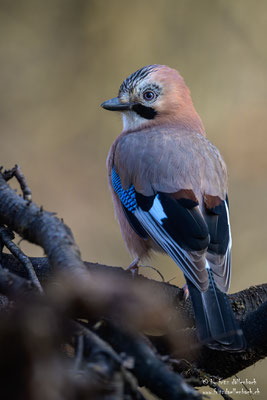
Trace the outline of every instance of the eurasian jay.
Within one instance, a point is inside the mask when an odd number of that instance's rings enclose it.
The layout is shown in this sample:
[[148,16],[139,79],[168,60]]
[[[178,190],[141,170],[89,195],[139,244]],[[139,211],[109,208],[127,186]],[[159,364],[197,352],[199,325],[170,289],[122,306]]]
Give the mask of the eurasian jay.
[[123,238],[130,253],[135,259],[132,266],[150,255],[153,250],[167,253],[181,269],[184,273],[194,310],[198,335],[201,342],[211,348],[220,350],[241,351],[246,347],[245,338],[234,316],[226,294],[229,288],[231,272],[231,237],[227,191],[227,173],[225,164],[217,148],[207,139],[202,122],[193,105],[190,92],[183,79],[176,70],[162,65],[149,65],[138,70],[124,80],[120,87],[118,96],[101,104],[104,109],[122,112],[123,130],[111,146],[107,160],[108,178],[116,214]]

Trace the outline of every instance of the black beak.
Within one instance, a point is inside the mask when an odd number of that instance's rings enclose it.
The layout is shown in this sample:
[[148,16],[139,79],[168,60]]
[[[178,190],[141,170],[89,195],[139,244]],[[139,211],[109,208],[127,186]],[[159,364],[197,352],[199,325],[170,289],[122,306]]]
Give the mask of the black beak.
[[131,109],[133,104],[131,103],[122,103],[118,97],[117,97],[106,101],[101,104],[101,107],[107,110],[114,111],[124,111],[129,110]]

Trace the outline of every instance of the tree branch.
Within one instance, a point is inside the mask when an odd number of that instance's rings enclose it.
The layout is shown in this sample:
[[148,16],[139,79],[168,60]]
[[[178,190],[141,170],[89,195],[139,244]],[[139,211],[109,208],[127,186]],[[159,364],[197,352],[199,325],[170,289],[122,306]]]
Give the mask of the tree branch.
[[26,268],[29,275],[33,283],[40,292],[43,292],[42,286],[41,286],[39,281],[32,264],[30,260],[21,250],[12,240],[14,237],[13,232],[11,232],[7,229],[1,226],[0,227],[0,240],[4,245],[21,263]]
[[[230,353],[211,350],[200,344],[196,336],[192,306],[190,300],[184,301],[183,290],[165,282],[158,282],[139,276],[135,279],[122,268],[83,262],[80,257],[80,253],[69,228],[52,213],[45,212],[35,204],[20,197],[9,187],[0,170],[0,225],[4,225],[20,234],[23,238],[41,246],[45,251],[47,258],[31,258],[30,261],[40,281],[45,288],[43,297],[35,291],[32,282],[27,281],[27,272],[21,262],[21,253],[16,260],[12,255],[2,254],[2,244],[0,240],[0,293],[15,301],[16,307],[25,302],[25,314],[28,319],[31,314],[40,317],[46,308],[57,323],[61,346],[66,333],[62,326],[68,321],[68,329],[73,337],[83,336],[83,346],[78,346],[78,360],[73,371],[84,371],[90,382],[86,387],[87,394],[96,390],[99,396],[100,385],[91,386],[96,376],[101,377],[96,371],[105,371],[103,385],[108,382],[117,381],[107,396],[111,398],[126,399],[143,398],[135,384],[133,376],[137,378],[139,385],[144,385],[162,399],[182,399],[203,398],[181,378],[191,379],[191,385],[201,385],[201,376],[213,375],[226,378],[267,356],[267,346],[265,342],[267,330],[267,285],[265,284],[247,289],[229,296],[232,308],[244,331],[249,346],[244,353]],[[20,334],[27,339],[27,322],[24,329],[22,317],[20,317]],[[157,336],[144,336],[141,332],[159,330],[161,334]],[[124,357],[134,362],[132,366],[124,367],[123,360]],[[1,299],[1,308],[10,307],[3,295]],[[55,340],[52,327],[48,333],[47,341]],[[1,342],[1,329],[5,329],[5,324],[0,324],[0,347],[5,345]],[[76,321],[81,318],[86,327],[81,327]],[[73,387],[81,391],[81,385],[76,382]],[[69,343],[73,350],[75,341],[71,339]],[[52,345],[50,354],[52,361],[53,353]],[[18,246],[15,250],[20,253]],[[34,306],[34,313],[30,310]],[[32,334],[36,334],[35,327]]]
[[[130,295],[122,290],[121,294],[124,298],[120,305],[126,304],[126,308],[115,307],[113,299],[115,292],[115,285],[113,285],[112,290],[99,306],[98,302],[99,296],[103,295],[104,291],[99,282],[88,280],[89,275],[80,257],[79,250],[74,240],[70,229],[50,213],[44,211],[32,203],[27,202],[16,194],[7,184],[0,170],[0,224],[4,225],[20,234],[24,238],[43,247],[48,257],[49,263],[53,269],[64,271],[64,274],[58,275],[58,287],[50,286],[43,302],[47,300],[52,313],[56,311],[59,316],[78,317],[85,311],[87,318],[92,311],[94,318],[99,317],[103,311],[109,315],[116,313],[126,317],[129,306],[133,300]],[[202,398],[193,388],[186,384],[182,378],[175,374],[155,355],[154,359],[158,367],[162,369],[164,377],[160,392],[165,399],[169,398],[163,393],[168,392],[168,384],[172,382],[172,398],[177,398],[180,393],[181,399]],[[118,385],[115,397],[124,399],[124,380],[121,374],[116,375]],[[14,283],[7,279],[2,281],[2,293],[13,297],[13,293],[9,286],[14,287]],[[159,391],[159,384],[151,379],[149,384],[156,395]],[[16,275],[16,282],[22,282],[21,286],[25,287],[25,279]],[[108,359],[102,357],[103,369],[108,368]],[[136,304],[132,307],[133,315],[137,316]],[[125,317],[125,324],[129,323],[129,319]],[[130,398],[136,398],[134,392]],[[103,306],[107,307],[107,311],[103,310]],[[136,301],[138,305],[138,297],[135,296]],[[94,380],[91,375],[91,384]],[[3,262],[4,256],[0,261]],[[94,366],[97,367],[97,361]],[[143,317],[146,315],[141,313]]]
[[51,266],[56,269],[68,269],[72,270],[85,269],[80,257],[80,251],[74,240],[72,233],[69,228],[65,225],[52,213],[45,211],[32,202],[30,203],[17,195],[15,191],[9,187],[1,173],[0,174],[0,224],[8,226],[11,230],[16,232],[29,241],[42,247],[47,255]]
[[[248,345],[247,351],[243,353],[228,353],[209,349],[204,346],[201,347],[196,337],[194,329],[194,320],[192,308],[190,300],[184,301],[183,294],[183,290],[173,285],[163,282],[154,281],[138,275],[133,281],[130,273],[119,267],[114,267],[86,262],[84,264],[89,271],[92,277],[104,278],[108,286],[112,286],[115,278],[116,285],[129,288],[136,285],[142,285],[142,289],[150,294],[151,290],[161,302],[166,304],[173,312],[172,318],[177,318],[177,311],[186,321],[186,326],[193,328],[182,333],[197,351],[187,352],[187,359],[205,372],[224,378],[231,376],[267,356],[267,347],[265,342],[267,326],[267,318],[264,318],[266,312],[267,302],[267,284],[254,286],[236,293],[229,295],[230,302],[235,315],[240,321],[246,337]],[[32,263],[41,282],[46,283],[51,273],[51,268],[47,258],[31,258]],[[2,259],[2,265],[14,273],[26,277],[25,271],[18,261],[8,254],[3,254]],[[170,354],[173,352],[168,335],[150,337],[151,340],[161,354]],[[176,350],[175,356],[178,358],[183,358],[184,354]]]

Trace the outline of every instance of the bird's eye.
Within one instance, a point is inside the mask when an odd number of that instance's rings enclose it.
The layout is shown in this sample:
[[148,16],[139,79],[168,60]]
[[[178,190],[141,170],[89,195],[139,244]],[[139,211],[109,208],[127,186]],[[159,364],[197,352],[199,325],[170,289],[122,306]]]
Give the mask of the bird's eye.
[[154,92],[150,90],[148,90],[143,93],[143,97],[146,101],[150,101],[154,100],[156,96]]

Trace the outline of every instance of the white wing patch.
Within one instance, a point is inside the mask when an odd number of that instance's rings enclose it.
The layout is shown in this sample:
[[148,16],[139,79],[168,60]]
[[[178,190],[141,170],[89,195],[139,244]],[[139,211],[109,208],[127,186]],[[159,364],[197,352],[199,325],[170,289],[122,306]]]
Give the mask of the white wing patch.
[[153,204],[151,208],[148,212],[142,210],[139,206],[134,212],[135,216],[152,239],[157,243],[164,249],[166,253],[170,255],[177,265],[181,268],[183,272],[194,284],[200,290],[202,290],[199,284],[198,275],[196,271],[197,267],[196,266],[189,256],[186,250],[185,250],[175,241],[172,238],[168,233],[163,227],[163,219],[167,218],[159,199],[157,194],[154,200]]
[[227,218],[229,230],[229,241],[228,248],[230,248],[231,250],[232,244],[232,240],[231,231],[230,222],[229,211],[228,206],[226,200],[224,200],[225,207],[227,215]]
[[152,215],[152,217],[162,225],[162,223],[163,219],[167,218],[167,216],[164,211],[158,195],[157,195],[154,200],[153,204],[150,210],[149,211],[150,215]]
[[205,267],[206,270],[210,270],[210,266],[208,262],[208,260],[206,260]]
[[[215,282],[220,286],[220,290],[224,292],[228,292],[230,286],[231,276],[231,251],[232,241],[230,224],[229,211],[228,206],[226,201],[223,201],[227,217],[227,222],[229,235],[229,239],[227,248],[224,257],[220,256],[217,261],[211,259],[211,268],[213,271]],[[206,256],[209,257],[209,251]],[[215,279],[217,278],[218,280]],[[222,282],[223,279],[223,284]]]

